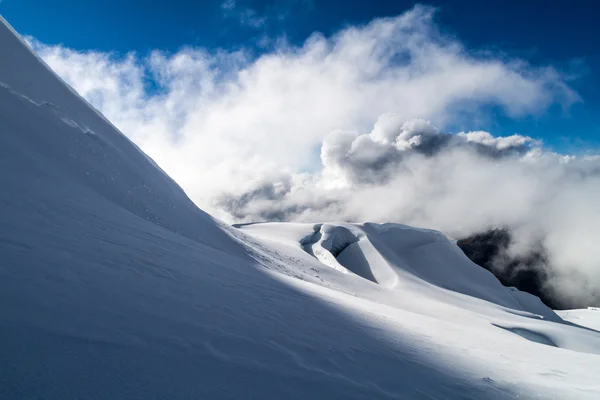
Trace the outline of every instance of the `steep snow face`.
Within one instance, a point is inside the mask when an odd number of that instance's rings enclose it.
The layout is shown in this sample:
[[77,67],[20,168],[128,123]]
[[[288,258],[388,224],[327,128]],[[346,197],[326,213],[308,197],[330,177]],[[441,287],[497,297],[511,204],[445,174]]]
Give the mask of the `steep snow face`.
[[411,398],[477,399],[488,398],[598,398],[600,338],[598,332],[564,322],[536,298],[502,286],[489,273],[472,264],[439,233],[399,225],[349,224],[258,224],[235,229],[222,224],[196,208],[178,186],[105,119],[55,76],[2,20],[0,27],[0,350],[0,399],[42,398],[71,399],[140,398],[382,399]]
[[146,220],[195,240],[200,240],[213,247],[233,251],[233,243],[209,216],[194,205],[176,183],[164,173],[130,141],[50,70],[12,30],[4,20],[0,20],[0,47],[2,54],[0,65],[0,104],[3,120],[1,128],[0,145],[3,166],[1,179],[31,190],[36,183],[27,181],[43,175],[45,180],[53,179],[53,191],[65,192],[73,200],[81,193],[90,192]]

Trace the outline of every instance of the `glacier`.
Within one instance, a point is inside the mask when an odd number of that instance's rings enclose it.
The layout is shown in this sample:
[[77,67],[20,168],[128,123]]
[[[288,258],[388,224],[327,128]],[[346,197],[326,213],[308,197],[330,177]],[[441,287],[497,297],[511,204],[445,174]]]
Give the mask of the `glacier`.
[[599,309],[554,312],[534,296],[500,284],[492,274],[471,262],[443,233],[395,224],[351,223],[263,223],[229,226],[198,209],[181,188],[131,141],[47,67],[0,16],[0,398],[5,399],[39,398],[60,399],[154,398],[267,399],[501,399],[524,398],[596,399],[600,397],[600,333],[598,329]]

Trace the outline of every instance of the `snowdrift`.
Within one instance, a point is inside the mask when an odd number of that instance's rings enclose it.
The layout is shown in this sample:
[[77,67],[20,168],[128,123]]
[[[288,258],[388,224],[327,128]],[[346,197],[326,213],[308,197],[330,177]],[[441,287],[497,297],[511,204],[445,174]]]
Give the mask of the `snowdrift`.
[[502,286],[491,274],[470,262],[455,245],[438,232],[390,224],[257,224],[230,228],[197,208],[174,182],[140,150],[38,59],[4,20],[0,20],[0,398],[5,399],[38,398],[76,399],[137,398],[301,399],[466,398],[597,398],[600,390],[600,332],[565,321],[532,296]]

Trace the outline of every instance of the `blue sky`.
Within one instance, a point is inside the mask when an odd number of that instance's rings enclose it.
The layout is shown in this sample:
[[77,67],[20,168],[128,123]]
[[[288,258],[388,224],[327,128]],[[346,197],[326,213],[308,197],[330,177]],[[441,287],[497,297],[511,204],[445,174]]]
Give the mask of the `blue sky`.
[[[208,1],[157,0],[150,2],[126,0],[45,0],[3,0],[0,4],[0,12],[21,34],[29,35],[46,44],[59,44],[79,50],[95,50],[124,53],[132,51],[144,53],[152,49],[175,51],[184,46],[197,46],[209,49],[253,48],[258,55],[263,49],[265,37],[286,37],[291,44],[301,44],[314,30],[329,35],[346,26],[364,24],[377,17],[398,15],[415,4],[409,1],[351,0],[343,2],[326,0],[240,0],[236,2]],[[477,51],[491,51],[525,59],[535,65],[551,65],[560,71],[577,77],[570,84],[583,100],[566,110],[555,105],[541,115],[510,118],[491,109],[492,118],[476,126],[456,126],[456,129],[485,129],[500,135],[508,135],[516,132],[543,139],[551,148],[567,152],[596,151],[600,146],[600,49],[597,39],[600,35],[600,3],[590,0],[556,1],[498,1],[459,0],[427,2],[439,8],[436,20],[443,31],[457,37],[467,48]]]

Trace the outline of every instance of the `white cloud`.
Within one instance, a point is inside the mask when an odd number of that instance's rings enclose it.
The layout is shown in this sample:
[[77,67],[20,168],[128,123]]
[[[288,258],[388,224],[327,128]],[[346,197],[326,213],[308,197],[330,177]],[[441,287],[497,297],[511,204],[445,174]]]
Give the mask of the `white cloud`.
[[513,255],[526,254],[541,244],[550,259],[548,289],[556,291],[555,296],[566,304],[597,304],[600,300],[600,249],[597,244],[600,231],[600,159],[593,157],[578,158],[544,151],[539,142],[524,136],[495,137],[485,132],[471,132],[454,135],[441,133],[424,121],[399,122],[395,127],[387,125],[390,133],[383,141],[378,131],[379,121],[370,133],[335,132],[325,138],[321,149],[323,170],[321,174],[274,177],[272,182],[264,181],[242,195],[224,195],[219,204],[242,220],[287,219],[309,221],[335,220],[395,222],[440,229],[456,237],[462,237],[494,227],[507,227],[513,232],[515,241],[510,250]]
[[[366,131],[382,113],[395,113],[400,119],[427,118],[439,126],[476,117],[484,105],[497,105],[513,116],[541,113],[553,102],[568,104],[578,98],[551,68],[533,68],[522,62],[474,57],[457,42],[442,36],[432,21],[433,9],[418,7],[398,17],[376,20],[363,27],[349,27],[329,39],[315,33],[303,46],[295,47],[282,43],[274,51],[253,59],[243,52],[211,52],[189,48],[173,54],[156,51],[144,58],[131,54],[121,59],[105,53],[80,53],[57,46],[45,46],[36,42],[35,48],[52,67],[177,179],[200,205],[209,208],[212,195],[226,189],[245,190],[256,176],[272,170],[298,171],[314,168],[318,149],[324,137],[335,129]],[[157,87],[150,91],[145,85],[149,78],[155,78]]]
[[[499,138],[485,132],[443,133],[449,125],[482,118],[491,104],[511,117],[542,114],[552,103],[567,107],[579,99],[553,67],[533,67],[524,61],[471,53],[455,39],[440,34],[433,21],[434,9],[419,6],[397,17],[375,20],[364,26],[347,28],[328,38],[315,33],[301,46],[291,46],[282,39],[272,51],[255,58],[243,51],[232,52],[187,48],[173,54],[155,51],[143,58],[133,53],[122,58],[107,53],[81,52],[34,42],[33,46],[52,68],[109,118],[177,180],[200,207],[226,220],[258,218],[311,220],[336,219],[396,221],[434,227],[453,234],[465,234],[499,224],[515,228],[521,244],[543,239],[554,261],[556,284],[566,288],[575,269],[590,286],[579,294],[589,295],[600,286],[597,262],[600,256],[592,238],[600,237],[598,198],[598,160],[562,156],[545,152],[538,141],[521,135]],[[223,3],[224,10],[235,10],[238,6],[232,1]]]

